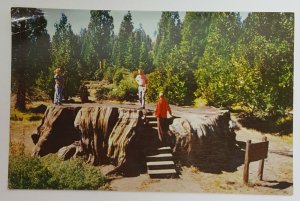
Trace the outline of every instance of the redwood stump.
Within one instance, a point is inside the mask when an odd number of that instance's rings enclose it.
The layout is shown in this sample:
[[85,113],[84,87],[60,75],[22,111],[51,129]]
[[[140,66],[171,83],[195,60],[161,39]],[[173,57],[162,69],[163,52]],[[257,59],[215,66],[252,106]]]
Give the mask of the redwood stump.
[[[121,173],[130,174],[141,171],[145,165],[144,155],[146,149],[155,149],[158,141],[156,130],[147,125],[144,114],[134,106],[126,105],[113,105],[89,104],[77,105],[54,106],[48,106],[41,124],[37,129],[37,134],[33,134],[32,137],[36,144],[32,153],[33,156],[43,156],[49,153],[54,153],[58,152],[59,156],[66,159],[76,156],[83,156],[86,162],[96,165],[111,163],[117,167],[109,173]],[[201,170],[214,172],[213,167],[225,168],[230,150],[234,143],[235,138],[234,134],[229,128],[230,115],[229,111],[210,107],[194,109],[177,107],[173,106],[173,113],[178,117],[169,119],[170,123],[168,133],[171,140],[169,142],[177,159],[184,164],[197,166]]]
[[68,107],[62,106],[49,106],[46,111],[40,125],[37,129],[37,133],[32,134],[32,138],[35,145],[32,152],[32,156],[42,156],[46,155],[50,153],[55,153],[61,148],[69,145],[73,143],[74,141],[79,140],[80,137],[74,127],[73,123],[77,113],[80,108],[79,106]]
[[192,112],[180,112],[181,117],[174,120],[169,127],[171,135],[175,135],[176,137],[175,144],[173,150],[174,154],[177,155],[180,161],[187,165],[192,165],[197,167],[201,170],[207,172],[218,172],[226,168],[231,151],[235,143],[235,133],[229,129],[230,114],[228,110],[222,110],[210,107],[189,110]]
[[96,165],[105,163],[107,160],[108,141],[110,134],[114,127],[118,119],[119,112],[117,108],[95,106],[97,107],[85,107],[79,110],[79,111],[74,122],[74,126],[80,134],[81,139],[80,139],[84,157],[87,162]]

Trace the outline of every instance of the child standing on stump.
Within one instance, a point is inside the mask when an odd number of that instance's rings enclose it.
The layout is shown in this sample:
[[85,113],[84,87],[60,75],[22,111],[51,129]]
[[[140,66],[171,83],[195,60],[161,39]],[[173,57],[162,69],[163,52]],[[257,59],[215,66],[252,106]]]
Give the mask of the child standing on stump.
[[56,68],[54,72],[55,87],[54,100],[54,104],[57,105],[62,105],[62,89],[63,79],[62,75],[61,68]]
[[158,130],[158,136],[160,141],[163,142],[163,136],[164,138],[168,129],[167,114],[168,111],[170,115],[173,116],[172,113],[171,109],[167,101],[164,97],[164,96],[163,92],[160,92],[159,95],[159,99],[157,103],[155,114],[156,118],[157,116]]

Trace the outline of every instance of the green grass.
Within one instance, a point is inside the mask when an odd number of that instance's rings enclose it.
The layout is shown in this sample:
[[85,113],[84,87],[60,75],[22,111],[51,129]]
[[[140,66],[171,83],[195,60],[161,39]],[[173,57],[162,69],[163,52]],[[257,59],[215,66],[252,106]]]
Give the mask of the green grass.
[[281,136],[282,141],[286,142],[290,144],[293,144],[293,137],[291,133],[290,135],[286,136]]
[[38,121],[42,119],[44,114],[33,113],[29,112],[21,112],[15,109],[11,109],[10,118],[11,121]]

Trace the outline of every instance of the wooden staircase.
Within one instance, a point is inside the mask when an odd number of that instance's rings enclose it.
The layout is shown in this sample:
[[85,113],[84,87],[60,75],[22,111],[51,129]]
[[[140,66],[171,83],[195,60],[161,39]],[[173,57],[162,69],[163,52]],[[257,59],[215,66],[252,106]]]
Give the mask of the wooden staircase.
[[[164,147],[159,147],[156,149],[148,150],[146,154],[146,158],[147,172],[149,174],[150,178],[173,178],[178,176],[175,166],[174,160],[171,148],[170,146],[162,146]],[[156,117],[151,114],[146,116],[147,121],[148,125],[152,128],[154,132],[152,133],[157,136],[158,136],[157,120]]]

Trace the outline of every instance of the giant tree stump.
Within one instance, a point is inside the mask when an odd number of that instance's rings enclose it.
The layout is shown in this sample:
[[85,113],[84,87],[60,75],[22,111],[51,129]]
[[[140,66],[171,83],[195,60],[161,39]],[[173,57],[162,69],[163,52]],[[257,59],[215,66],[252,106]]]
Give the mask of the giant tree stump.
[[79,131],[81,138],[81,145],[83,150],[83,154],[87,162],[91,163],[95,165],[105,162],[107,153],[108,141],[109,136],[117,121],[119,112],[118,113],[118,108],[106,107],[99,107],[85,107],[79,110],[74,123],[75,128]]
[[[158,144],[152,142],[157,142],[157,133],[146,125],[142,111],[131,105],[116,105],[86,104],[81,105],[48,106],[41,124],[37,130],[37,134],[33,134],[32,137],[36,143],[32,155],[35,156],[43,156],[49,153],[53,153],[58,152],[60,156],[66,159],[79,155],[84,157],[87,162],[95,165],[111,163],[117,167],[111,173],[120,173],[136,171],[145,164],[143,160],[144,149],[157,148]],[[170,145],[178,159],[191,165],[200,164],[204,165],[212,162],[221,164],[228,159],[228,151],[234,140],[234,135],[229,129],[230,112],[226,110],[221,110],[210,107],[195,109],[188,108],[172,107],[174,114],[179,118],[170,119],[169,132],[168,132],[173,140]]]
[[59,149],[63,147],[71,144],[75,141],[80,139],[80,137],[76,131],[73,125],[74,120],[77,113],[80,108],[79,106],[67,107],[63,107],[49,106],[46,111],[42,120],[41,125],[37,129],[37,133],[33,134],[32,137],[35,147],[33,148],[32,155],[35,156],[42,156],[46,155],[50,153],[56,153]]
[[182,118],[176,118],[169,127],[171,135],[176,135],[176,140],[173,151],[175,155],[177,155],[183,163],[196,166],[205,171],[212,172],[217,171],[214,169],[222,169],[227,165],[230,153],[230,151],[234,145],[235,135],[229,128],[230,114],[228,110],[222,110],[211,107],[206,107],[198,109],[187,109],[178,111],[178,115]]

